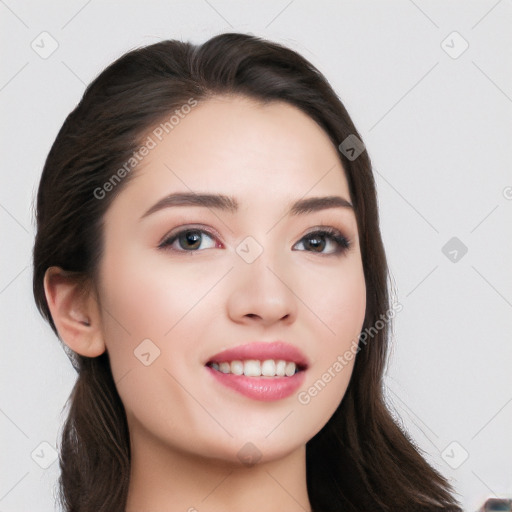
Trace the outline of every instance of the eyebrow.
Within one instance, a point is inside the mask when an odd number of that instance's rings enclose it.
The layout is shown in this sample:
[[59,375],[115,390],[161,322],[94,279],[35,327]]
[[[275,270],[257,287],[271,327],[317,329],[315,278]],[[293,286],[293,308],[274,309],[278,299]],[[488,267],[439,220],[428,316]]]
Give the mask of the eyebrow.
[[[141,219],[163,209],[172,207],[195,206],[210,208],[226,211],[233,213],[237,212],[239,208],[239,203],[234,197],[220,194],[196,193],[193,192],[189,193],[173,193],[161,199],[151,207],[142,215]],[[325,196],[323,197],[312,197],[298,200],[290,205],[287,214],[292,216],[305,214],[331,208],[344,208],[353,209],[353,205],[347,200],[340,196]]]

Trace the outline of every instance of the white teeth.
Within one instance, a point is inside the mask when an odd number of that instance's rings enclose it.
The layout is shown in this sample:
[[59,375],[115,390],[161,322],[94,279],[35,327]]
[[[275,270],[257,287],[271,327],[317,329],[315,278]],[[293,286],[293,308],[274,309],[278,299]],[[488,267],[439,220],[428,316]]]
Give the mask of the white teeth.
[[286,361],[282,360],[278,360],[276,366],[276,375],[281,377],[285,376]]
[[261,374],[264,376],[275,376],[276,372],[276,365],[275,361],[271,360],[266,360],[262,363],[261,368]]
[[221,362],[219,365],[219,370],[223,373],[230,373],[230,364],[227,362]]
[[243,361],[239,360],[235,360],[230,362],[211,363],[210,366],[214,369],[224,373],[231,373],[237,375],[244,375],[250,377],[257,377],[261,376],[270,377],[278,376],[276,377],[293,376],[296,372],[296,364],[293,362],[288,362],[284,360],[275,360],[269,359],[264,361],[254,360],[247,360]]
[[232,373],[236,375],[240,375],[244,374],[244,365],[242,361],[236,360],[231,362],[231,373]]
[[261,376],[261,365],[260,361],[256,360],[248,360],[244,362],[244,375],[250,377]]
[[285,374],[286,376],[290,376],[294,375],[296,368],[296,367],[295,363],[291,362],[288,362],[286,365],[285,370]]

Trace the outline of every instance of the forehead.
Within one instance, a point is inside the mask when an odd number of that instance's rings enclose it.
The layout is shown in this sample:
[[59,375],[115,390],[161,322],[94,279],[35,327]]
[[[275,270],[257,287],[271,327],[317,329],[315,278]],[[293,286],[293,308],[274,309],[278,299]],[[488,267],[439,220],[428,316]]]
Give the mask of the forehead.
[[151,150],[134,170],[133,178],[117,199],[139,209],[147,207],[147,201],[153,201],[170,192],[216,192],[238,197],[242,206],[263,201],[267,203],[282,204],[310,195],[342,195],[350,201],[348,186],[337,149],[324,131],[313,119],[296,107],[282,101],[265,104],[242,96],[218,96],[199,103],[185,114],[173,117],[173,123],[165,124],[166,119],[146,133],[147,140],[151,140]]

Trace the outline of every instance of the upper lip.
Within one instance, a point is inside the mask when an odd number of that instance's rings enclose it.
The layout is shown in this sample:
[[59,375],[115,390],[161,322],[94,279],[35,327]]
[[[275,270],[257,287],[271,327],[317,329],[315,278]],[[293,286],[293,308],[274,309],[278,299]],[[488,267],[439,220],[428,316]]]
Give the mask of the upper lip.
[[295,364],[305,370],[310,365],[305,355],[295,346],[282,341],[267,342],[257,341],[227,349],[212,356],[208,360],[206,364],[214,362],[218,363],[228,361],[253,359],[262,361],[270,359],[277,360],[283,360],[297,363]]

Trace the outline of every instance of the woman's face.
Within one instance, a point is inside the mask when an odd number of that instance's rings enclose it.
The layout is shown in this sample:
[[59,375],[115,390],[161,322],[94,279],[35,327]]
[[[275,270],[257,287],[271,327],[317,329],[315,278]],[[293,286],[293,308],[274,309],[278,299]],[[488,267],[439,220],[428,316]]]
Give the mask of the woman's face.
[[[300,110],[281,102],[265,106],[242,97],[216,97],[192,108],[167,134],[161,129],[150,133],[149,151],[105,215],[105,250],[100,266],[98,294],[102,308],[102,330],[117,388],[126,410],[132,443],[156,442],[158,447],[238,463],[249,460],[271,460],[301,448],[326,424],[344,396],[355,360],[343,356],[348,349],[354,352],[365,314],[365,286],[356,220],[347,183],[336,149],[322,129]],[[278,369],[299,359],[291,352],[263,351],[279,340],[301,352],[301,371],[292,377],[250,376],[259,366],[245,360],[275,360]],[[173,194],[201,194],[229,196],[235,204],[215,200],[158,202]],[[294,202],[335,196],[342,199],[315,207],[290,210]],[[217,353],[254,342],[261,342],[253,352],[214,359]],[[266,362],[263,370],[273,372],[273,362]],[[334,235],[317,234],[322,229],[329,229]],[[234,374],[223,373],[228,367]],[[349,239],[348,249],[342,239]]]

